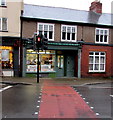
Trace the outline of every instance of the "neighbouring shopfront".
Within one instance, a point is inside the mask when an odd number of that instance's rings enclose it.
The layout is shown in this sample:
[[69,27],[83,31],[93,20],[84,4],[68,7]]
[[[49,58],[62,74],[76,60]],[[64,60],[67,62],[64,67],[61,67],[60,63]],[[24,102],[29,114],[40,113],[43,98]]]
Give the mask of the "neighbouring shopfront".
[[2,72],[3,76],[19,76],[20,68],[19,59],[20,59],[19,44],[19,37],[2,37],[2,46],[0,46],[0,61],[2,69]]
[[14,63],[13,65],[13,47],[9,46],[0,46],[0,55],[1,53],[0,60],[2,68],[2,69],[4,76],[14,76],[13,67]]

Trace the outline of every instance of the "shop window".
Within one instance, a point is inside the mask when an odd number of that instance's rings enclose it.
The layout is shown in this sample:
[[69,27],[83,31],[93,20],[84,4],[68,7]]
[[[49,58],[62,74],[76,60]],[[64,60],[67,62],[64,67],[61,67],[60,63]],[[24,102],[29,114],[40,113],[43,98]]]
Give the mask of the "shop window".
[[38,34],[42,34],[43,35],[47,38],[49,39],[47,40],[53,41],[54,39],[54,24],[42,23],[38,23]]
[[7,47],[9,46],[5,47],[7,46],[2,46],[1,48],[0,46],[0,50],[1,54],[0,52],[1,56],[1,60],[0,60],[2,64],[2,69],[13,69],[13,51],[12,47]]
[[96,34],[95,39],[95,43],[106,43],[104,44],[108,43],[109,34],[109,30],[107,29],[100,28],[96,28]]
[[[39,71],[42,72],[50,72],[54,71],[55,56],[55,52],[54,51],[50,51],[48,50],[46,51],[40,51],[39,54]],[[32,50],[28,50],[27,53],[27,58],[26,62],[27,66],[27,72],[37,72],[37,53],[36,52]]]
[[62,25],[61,28],[61,41],[75,42],[76,42],[77,28],[76,26],[66,25]]
[[89,72],[105,72],[105,68],[106,56],[105,52],[90,52],[89,55]]

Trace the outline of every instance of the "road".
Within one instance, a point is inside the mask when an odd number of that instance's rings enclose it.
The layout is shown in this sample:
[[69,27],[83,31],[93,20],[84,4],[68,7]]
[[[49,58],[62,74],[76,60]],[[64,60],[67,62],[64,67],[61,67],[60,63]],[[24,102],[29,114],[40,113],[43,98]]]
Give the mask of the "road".
[[[2,118],[38,118],[39,109],[41,110],[40,106],[40,102],[42,101],[41,95],[42,93],[42,89],[40,85],[32,84],[30,85],[19,84],[15,85],[3,85],[3,88],[7,88],[0,92],[1,95],[2,93]],[[97,117],[101,118],[105,118],[107,120],[106,118],[110,118],[113,117],[113,114],[111,109],[113,104],[113,91],[112,93],[113,88],[110,83],[106,83],[108,84],[103,84],[85,85],[75,86],[71,87],[75,90],[75,94],[76,92],[81,96],[88,106],[90,106],[92,110],[96,113]],[[60,90],[59,93],[57,93],[61,95],[61,97],[65,94],[60,93]],[[52,95],[52,97],[57,97],[57,101],[58,100],[58,96]],[[57,88],[62,88],[59,86],[57,86]],[[41,102],[42,106],[44,105]],[[70,95],[71,99],[72,99],[72,95],[71,97]],[[48,86],[52,87],[51,85]],[[45,98],[43,101],[43,103],[45,99],[46,100]],[[67,86],[66,90],[68,88]],[[49,92],[48,89],[47,92]],[[67,96],[64,97],[67,98]],[[48,109],[50,108],[45,108]],[[71,95],[71,93],[69,94]],[[67,95],[66,93],[65,95]],[[52,100],[51,102],[53,102]],[[9,87],[10,86],[12,87]],[[62,100],[63,102],[63,99]],[[64,105],[64,102],[63,103]]]
[[15,85],[10,88],[1,92],[0,94],[2,94],[2,118],[37,118],[37,114],[36,113],[38,109],[37,107],[39,103],[36,101],[39,99],[40,87],[41,86],[33,85]]
[[90,85],[76,86],[73,87],[76,92],[80,94],[80,95],[84,100],[91,108],[97,115],[100,118],[111,118],[111,116],[113,120],[113,113],[112,109],[113,105],[113,87],[111,83],[105,83],[107,84],[103,83],[105,84],[96,84]]

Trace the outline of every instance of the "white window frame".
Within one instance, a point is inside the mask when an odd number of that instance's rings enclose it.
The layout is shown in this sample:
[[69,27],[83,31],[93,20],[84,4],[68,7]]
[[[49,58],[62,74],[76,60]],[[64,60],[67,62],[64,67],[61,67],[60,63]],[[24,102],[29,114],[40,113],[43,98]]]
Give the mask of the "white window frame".
[[1,27],[0,25],[0,31],[8,31],[8,19],[6,17],[7,21],[7,26],[6,24],[7,28],[6,30],[3,30],[2,26],[3,24],[3,18],[0,18],[1,24],[0,22]]
[[[89,68],[89,72],[99,72],[97,73],[101,72],[105,72],[106,66],[106,53],[104,52],[97,52],[99,51],[93,52],[95,51],[90,51],[89,54],[89,60],[90,58],[91,57],[93,57],[93,61],[91,64],[90,59],[89,62],[89,66],[92,64],[93,65],[93,70],[90,70]],[[99,70],[95,70],[95,65],[99,65]],[[100,58],[103,57],[104,57],[104,63],[101,63],[101,59]],[[104,69],[102,70],[100,69],[100,65],[104,65]],[[99,62],[96,63],[96,57],[100,57],[99,58]],[[97,55],[94,53],[99,53],[99,55]],[[91,52],[94,54],[92,55],[90,55]],[[101,55],[101,53],[104,53],[104,55]]]
[[[109,29],[101,28],[96,28],[95,31],[95,43],[108,44],[109,42]],[[100,39],[100,35],[101,35],[100,31],[104,31],[102,35],[104,36],[105,34],[104,33],[106,29],[107,33],[107,42],[104,42],[104,38],[103,36],[103,41],[101,43]],[[97,36],[96,31],[99,30],[99,41],[96,40],[96,34]]]
[[[69,25],[61,25],[61,41],[66,42],[76,42],[77,40],[77,26]],[[62,35],[63,27],[66,27],[66,39],[64,39],[66,40],[62,39]],[[71,29],[70,36],[70,40],[67,39],[67,28],[70,27]],[[72,30],[73,26],[75,29],[75,40],[72,40]]]
[[48,41],[54,41],[54,27],[55,25],[54,24],[46,23],[39,23],[38,21],[37,26],[37,34],[39,34],[39,25],[43,25],[43,30],[42,34],[44,35],[44,25],[52,26],[51,25],[53,26],[53,38],[51,39],[49,39],[49,26],[48,28],[48,32],[47,30],[48,34],[47,35]]
[[[5,6],[6,6],[6,0],[2,0],[0,0],[0,6]],[[2,4],[3,1],[4,1],[5,4],[3,5]]]

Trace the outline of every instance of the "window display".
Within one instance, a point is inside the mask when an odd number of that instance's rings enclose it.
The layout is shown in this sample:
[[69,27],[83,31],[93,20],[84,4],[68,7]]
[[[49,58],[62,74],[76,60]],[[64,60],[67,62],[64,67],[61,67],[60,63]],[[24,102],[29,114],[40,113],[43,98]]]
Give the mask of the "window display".
[[0,46],[0,53],[1,55],[0,60],[2,64],[2,69],[12,69],[13,67],[13,48],[8,46]]
[[[55,57],[55,52],[53,51],[48,51],[50,50],[45,51],[41,51],[40,49],[39,56],[39,71],[41,72],[45,72],[54,71],[54,67]],[[37,53],[35,51],[31,50],[27,50],[27,56],[26,60],[27,68],[27,72],[37,72]]]

